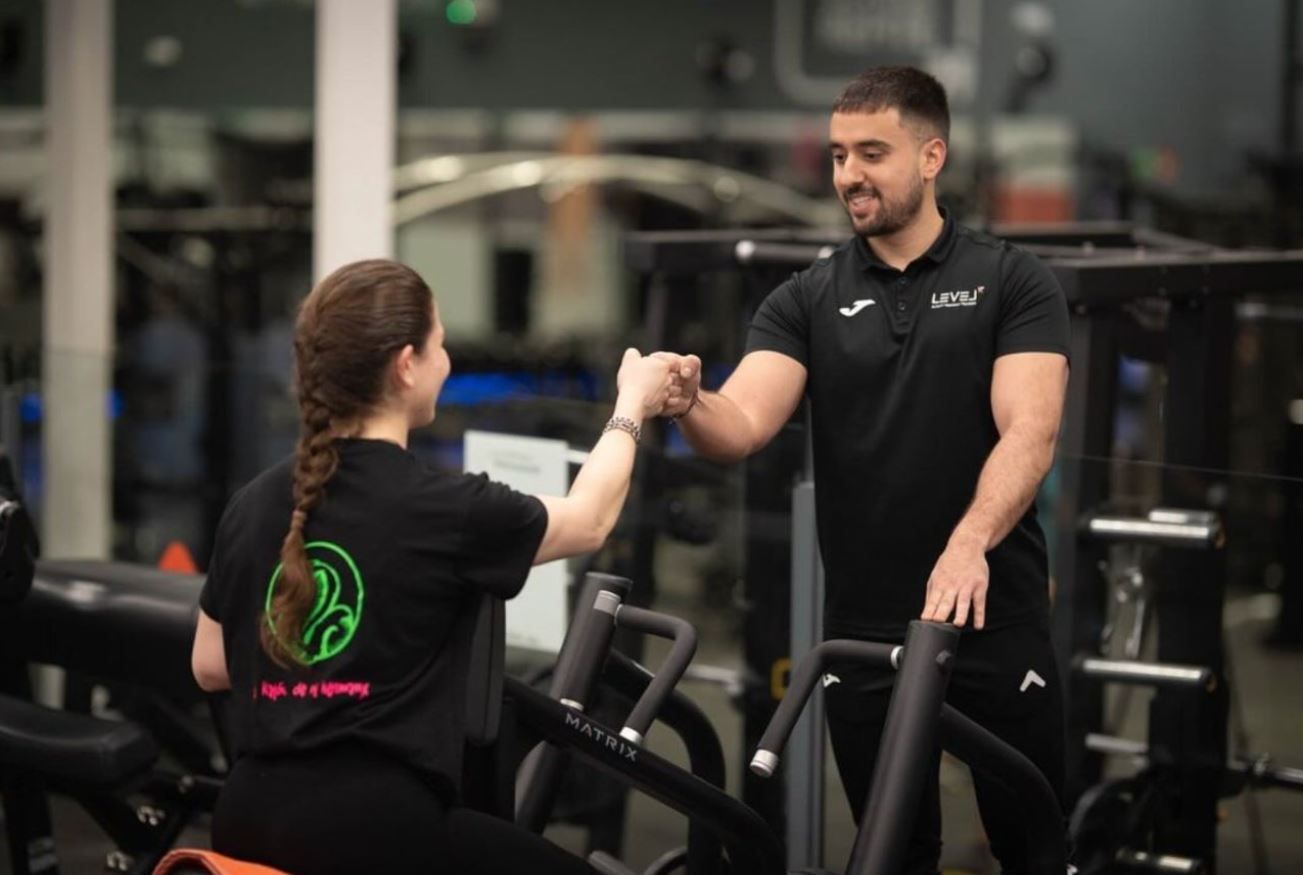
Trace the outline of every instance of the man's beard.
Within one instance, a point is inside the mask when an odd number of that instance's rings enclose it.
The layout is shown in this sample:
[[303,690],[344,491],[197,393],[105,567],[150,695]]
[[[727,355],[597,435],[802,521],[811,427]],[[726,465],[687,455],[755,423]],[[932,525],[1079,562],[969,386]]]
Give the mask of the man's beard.
[[[854,188],[847,191],[842,202],[847,208],[849,217],[856,233],[861,236],[868,237],[891,235],[905,228],[918,214],[922,208],[924,197],[924,184],[921,177],[915,177],[913,182],[902,198],[893,202],[883,197],[880,192],[865,186]],[[879,201],[879,207],[876,215],[860,223],[850,214],[849,201],[854,195],[867,190],[872,191]]]

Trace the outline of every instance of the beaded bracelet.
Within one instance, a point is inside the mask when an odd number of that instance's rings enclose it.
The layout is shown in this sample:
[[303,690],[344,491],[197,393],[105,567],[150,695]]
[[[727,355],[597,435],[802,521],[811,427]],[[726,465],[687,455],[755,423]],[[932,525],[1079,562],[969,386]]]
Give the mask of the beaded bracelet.
[[622,431],[628,434],[634,439],[635,443],[639,443],[642,435],[642,431],[641,427],[631,419],[623,416],[613,416],[606,423],[602,431],[602,435],[613,430],[617,430]]

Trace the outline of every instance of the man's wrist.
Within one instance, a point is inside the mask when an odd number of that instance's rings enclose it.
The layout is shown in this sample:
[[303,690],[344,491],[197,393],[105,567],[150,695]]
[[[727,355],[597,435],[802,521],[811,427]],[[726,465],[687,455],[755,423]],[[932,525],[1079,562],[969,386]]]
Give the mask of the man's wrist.
[[990,538],[982,532],[961,523],[952,533],[948,541],[947,547],[976,550],[983,553],[987,552]]
[[672,415],[670,418],[676,422],[686,417],[697,406],[700,396],[700,387],[693,394],[687,406],[682,413]]

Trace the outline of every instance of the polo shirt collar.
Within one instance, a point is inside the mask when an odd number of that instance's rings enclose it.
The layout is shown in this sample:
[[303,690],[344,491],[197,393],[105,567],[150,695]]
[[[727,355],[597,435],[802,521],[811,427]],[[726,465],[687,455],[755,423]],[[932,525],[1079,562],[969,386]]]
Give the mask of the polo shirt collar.
[[[939,206],[939,211],[943,219],[943,226],[941,232],[926,252],[917,259],[914,263],[925,259],[937,264],[943,263],[953,248],[956,235],[954,218],[948,209]],[[895,272],[894,268],[884,262],[876,255],[863,236],[857,235],[855,245],[862,267],[883,269]]]

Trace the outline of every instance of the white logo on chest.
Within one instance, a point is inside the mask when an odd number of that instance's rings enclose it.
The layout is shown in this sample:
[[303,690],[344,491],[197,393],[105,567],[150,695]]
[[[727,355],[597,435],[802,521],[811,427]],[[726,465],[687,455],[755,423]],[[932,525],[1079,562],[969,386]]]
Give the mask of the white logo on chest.
[[852,306],[839,308],[839,312],[844,316],[848,317],[852,317],[865,308],[876,303],[874,299],[861,299],[853,302]]
[[985,290],[985,286],[978,286],[974,289],[932,293],[931,302],[931,308],[935,309],[976,306]]

